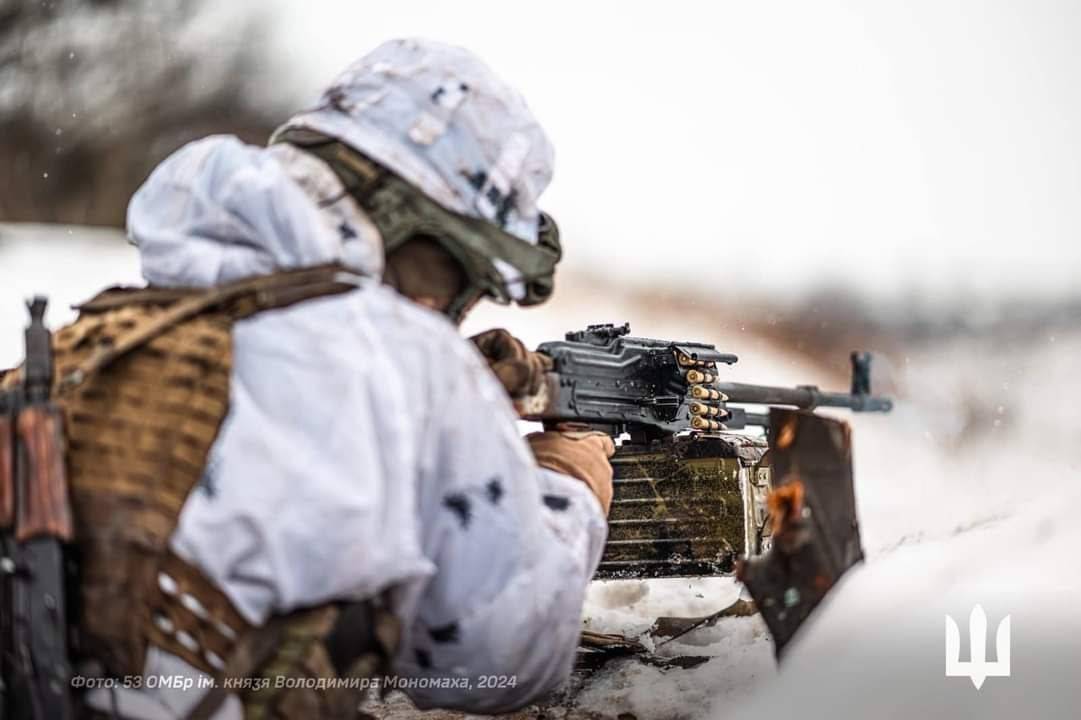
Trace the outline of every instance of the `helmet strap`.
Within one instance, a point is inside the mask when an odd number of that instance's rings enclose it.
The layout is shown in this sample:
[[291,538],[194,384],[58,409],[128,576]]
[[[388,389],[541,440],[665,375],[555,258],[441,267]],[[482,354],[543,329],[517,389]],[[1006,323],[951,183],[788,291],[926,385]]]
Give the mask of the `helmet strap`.
[[545,301],[551,292],[554,267],[561,257],[558,229],[550,217],[542,213],[537,244],[533,245],[508,233],[486,221],[447,210],[392,172],[336,139],[304,129],[288,129],[272,137],[272,142],[289,142],[319,157],[339,176],[346,190],[362,207],[379,229],[383,239],[385,254],[389,255],[413,236],[426,235],[439,239],[444,248],[461,264],[470,284],[452,304],[453,316],[459,317],[469,305],[482,295],[488,295],[501,304],[512,301],[505,279],[492,262],[497,257],[515,268],[526,285],[525,296],[516,300],[521,305],[532,305]]

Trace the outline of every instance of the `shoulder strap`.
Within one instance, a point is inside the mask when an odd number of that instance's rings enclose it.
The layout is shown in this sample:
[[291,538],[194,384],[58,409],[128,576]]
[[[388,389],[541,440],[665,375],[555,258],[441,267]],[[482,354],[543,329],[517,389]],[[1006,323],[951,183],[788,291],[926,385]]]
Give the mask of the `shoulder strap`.
[[76,307],[81,313],[95,313],[130,304],[150,304],[167,306],[163,312],[148,317],[117,338],[115,342],[102,348],[60,379],[57,392],[62,394],[70,391],[116,359],[141,346],[179,323],[209,311],[222,311],[231,321],[239,320],[267,310],[285,307],[308,299],[347,292],[357,287],[362,277],[339,265],[332,264],[253,277],[206,289],[182,289],[152,288],[138,289],[110,288],[89,301]]

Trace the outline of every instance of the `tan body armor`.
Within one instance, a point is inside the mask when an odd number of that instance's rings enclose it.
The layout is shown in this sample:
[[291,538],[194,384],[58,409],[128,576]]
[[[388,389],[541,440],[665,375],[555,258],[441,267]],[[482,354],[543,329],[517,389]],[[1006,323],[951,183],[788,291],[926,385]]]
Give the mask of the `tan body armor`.
[[[357,689],[311,690],[275,687],[276,676],[327,678],[373,674],[392,656],[398,630],[388,614],[373,608],[331,604],[272,618],[263,627],[253,628],[213,583],[167,548],[187,496],[202,478],[207,458],[228,408],[232,355],[232,323],[255,313],[355,288],[342,268],[323,267],[272,275],[201,291],[109,289],[80,307],[78,320],[54,334],[55,398],[64,411],[67,446],[66,458],[80,577],[78,647],[73,655],[94,659],[112,676],[141,675],[148,645],[155,645],[216,677],[270,678],[270,682],[240,683],[247,718],[356,717],[360,696]],[[209,716],[226,693],[219,682],[192,715]]]

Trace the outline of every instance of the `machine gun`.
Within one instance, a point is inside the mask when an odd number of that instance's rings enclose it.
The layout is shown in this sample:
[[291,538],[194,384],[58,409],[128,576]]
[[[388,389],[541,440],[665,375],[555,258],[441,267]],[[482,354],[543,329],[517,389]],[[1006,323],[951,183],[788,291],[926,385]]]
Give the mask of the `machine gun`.
[[[614,497],[609,517],[609,536],[596,578],[608,579],[736,574],[747,587],[771,632],[778,655],[821,599],[848,568],[862,559],[851,466],[851,436],[847,424],[812,412],[819,407],[845,408],[858,412],[890,412],[893,401],[871,393],[871,354],[853,351],[851,392],[824,392],[813,386],[789,388],[721,381],[718,367],[735,364],[737,358],[708,344],[631,337],[628,325],[605,324],[566,334],[566,340],[542,343],[537,349],[554,362],[540,395],[519,404],[521,416],[555,427],[565,423],[583,424],[617,438],[628,435],[613,455]],[[756,426],[766,429],[766,439],[735,431]],[[769,406],[766,412],[749,410],[744,405]]]
[[769,414],[749,411],[742,404],[795,407],[806,411],[821,407],[847,408],[859,412],[890,412],[892,400],[870,394],[871,354],[853,351],[851,392],[824,392],[813,386],[789,388],[719,381],[718,365],[733,365],[738,356],[720,352],[712,345],[696,342],[667,341],[629,336],[629,325],[591,325],[585,330],[566,333],[566,340],[542,343],[537,351],[552,357],[554,369],[546,385],[546,396],[527,413],[528,417],[552,423],[571,421],[585,424],[616,436],[628,433],[633,441],[646,442],[686,431],[711,432],[742,429],[751,426],[769,427]]

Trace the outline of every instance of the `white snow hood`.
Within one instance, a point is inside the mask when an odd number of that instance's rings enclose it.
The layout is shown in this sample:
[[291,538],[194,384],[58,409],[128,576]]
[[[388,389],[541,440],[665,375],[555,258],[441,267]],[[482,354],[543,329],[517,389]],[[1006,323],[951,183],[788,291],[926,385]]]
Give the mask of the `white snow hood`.
[[[235,325],[229,412],[210,455],[203,481],[187,500],[171,542],[173,549],[216,582],[250,621],[331,600],[368,597],[390,590],[405,631],[396,671],[405,676],[475,678],[484,675],[515,675],[516,684],[482,693],[432,682],[411,693],[417,702],[492,712],[508,709],[552,687],[567,675],[576,645],[585,590],[603,548],[606,526],[598,503],[583,483],[536,467],[504,391],[475,350],[446,318],[408,301],[379,282],[379,236],[324,164],[291,147],[254,148],[224,136],[192,143],[164,161],[132,199],[128,233],[140,250],[143,274],[150,283],[169,286],[211,285],[277,269],[339,261],[369,277],[356,291],[262,313]],[[196,698],[162,692],[161,701],[179,713]]]
[[[306,177],[318,201],[331,201],[341,195],[342,187],[332,173],[321,173],[312,169],[317,161],[286,145],[263,148],[249,146],[230,136],[212,136],[188,145],[162,163],[133,197],[128,210],[128,238],[139,247],[143,275],[149,283],[162,286],[203,287],[282,269],[340,262],[358,271],[376,275],[382,268],[378,234],[349,198],[340,198],[336,204],[351,212],[323,213],[291,175]],[[343,242],[341,222],[353,221],[351,242]]]

